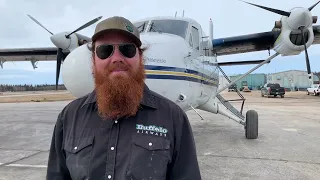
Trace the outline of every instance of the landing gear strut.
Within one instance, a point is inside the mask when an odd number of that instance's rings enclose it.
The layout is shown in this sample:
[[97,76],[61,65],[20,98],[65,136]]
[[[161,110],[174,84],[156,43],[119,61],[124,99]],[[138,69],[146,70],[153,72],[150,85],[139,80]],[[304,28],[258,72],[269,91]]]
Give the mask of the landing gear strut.
[[[242,113],[232,110],[235,109],[231,104],[227,105],[219,95],[219,94],[227,88],[234,84],[238,81],[257,69],[263,65],[270,62],[272,59],[279,55],[279,53],[277,52],[271,56],[250,70],[246,73],[239,77],[222,88],[221,88],[216,92],[216,96],[223,105],[235,116],[231,117],[231,120],[232,119],[238,122],[243,125],[244,125],[245,131],[245,135],[247,139],[257,139],[258,137],[258,114],[256,111],[252,110],[247,111],[245,119],[242,115]],[[229,113],[225,112],[221,112],[221,110],[218,110],[220,114],[221,114],[225,115],[230,118],[230,116],[226,115],[227,114]]]
[[248,110],[246,114],[246,122],[244,127],[245,129],[245,135],[247,139],[257,139],[258,137],[258,114],[257,112],[253,110]]

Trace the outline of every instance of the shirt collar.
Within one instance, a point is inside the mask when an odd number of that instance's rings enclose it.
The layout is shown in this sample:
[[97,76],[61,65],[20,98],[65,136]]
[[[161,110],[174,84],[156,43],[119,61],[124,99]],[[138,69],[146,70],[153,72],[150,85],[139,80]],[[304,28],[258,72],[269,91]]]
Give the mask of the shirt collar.
[[[140,104],[143,106],[152,108],[156,109],[157,108],[154,95],[153,95],[151,91],[145,83],[144,85],[143,96],[142,100]],[[97,100],[96,96],[96,92],[94,89],[92,92],[88,94],[85,101],[82,105],[81,108],[88,104],[94,103],[95,105]]]

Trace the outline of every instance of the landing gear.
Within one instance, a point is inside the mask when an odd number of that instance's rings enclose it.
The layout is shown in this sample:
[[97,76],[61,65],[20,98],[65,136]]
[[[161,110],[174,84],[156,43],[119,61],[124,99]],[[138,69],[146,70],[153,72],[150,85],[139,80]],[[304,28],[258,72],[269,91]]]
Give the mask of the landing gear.
[[253,110],[249,110],[248,112],[247,110],[246,116],[245,133],[246,138],[249,139],[257,139],[258,137],[258,114],[257,112]]

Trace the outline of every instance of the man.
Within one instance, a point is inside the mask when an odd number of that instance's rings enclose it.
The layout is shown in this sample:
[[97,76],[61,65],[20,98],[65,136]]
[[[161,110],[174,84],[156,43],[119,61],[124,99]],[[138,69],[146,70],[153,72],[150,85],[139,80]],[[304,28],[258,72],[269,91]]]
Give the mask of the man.
[[47,180],[57,179],[62,180],[71,179],[76,180],[80,179],[105,180],[111,179],[120,180],[141,180],[145,179],[152,180],[200,180],[201,178],[191,126],[186,115],[177,105],[149,89],[144,82],[145,78],[142,56],[144,51],[141,47],[140,35],[136,27],[128,20],[122,17],[112,17],[97,24],[92,40],[93,73],[95,84],[95,90],[87,95],[73,101],[65,107],[59,115],[54,130],[49,155],[47,174]]

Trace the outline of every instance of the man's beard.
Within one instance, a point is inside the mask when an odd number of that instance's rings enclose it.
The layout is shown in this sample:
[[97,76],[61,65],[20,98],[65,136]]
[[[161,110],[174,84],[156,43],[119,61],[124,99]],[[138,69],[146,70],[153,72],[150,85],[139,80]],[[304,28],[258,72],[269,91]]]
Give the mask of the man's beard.
[[[144,85],[145,75],[144,69],[144,65],[141,60],[140,66],[135,74],[128,66],[123,63],[110,64],[108,68],[101,73],[96,72],[94,65],[93,68],[97,100],[97,103],[99,115],[103,118],[108,119],[113,119],[117,118],[124,117],[134,116],[138,110],[143,96]],[[126,69],[128,73],[127,76],[115,76],[111,78],[109,76],[114,68]]]

